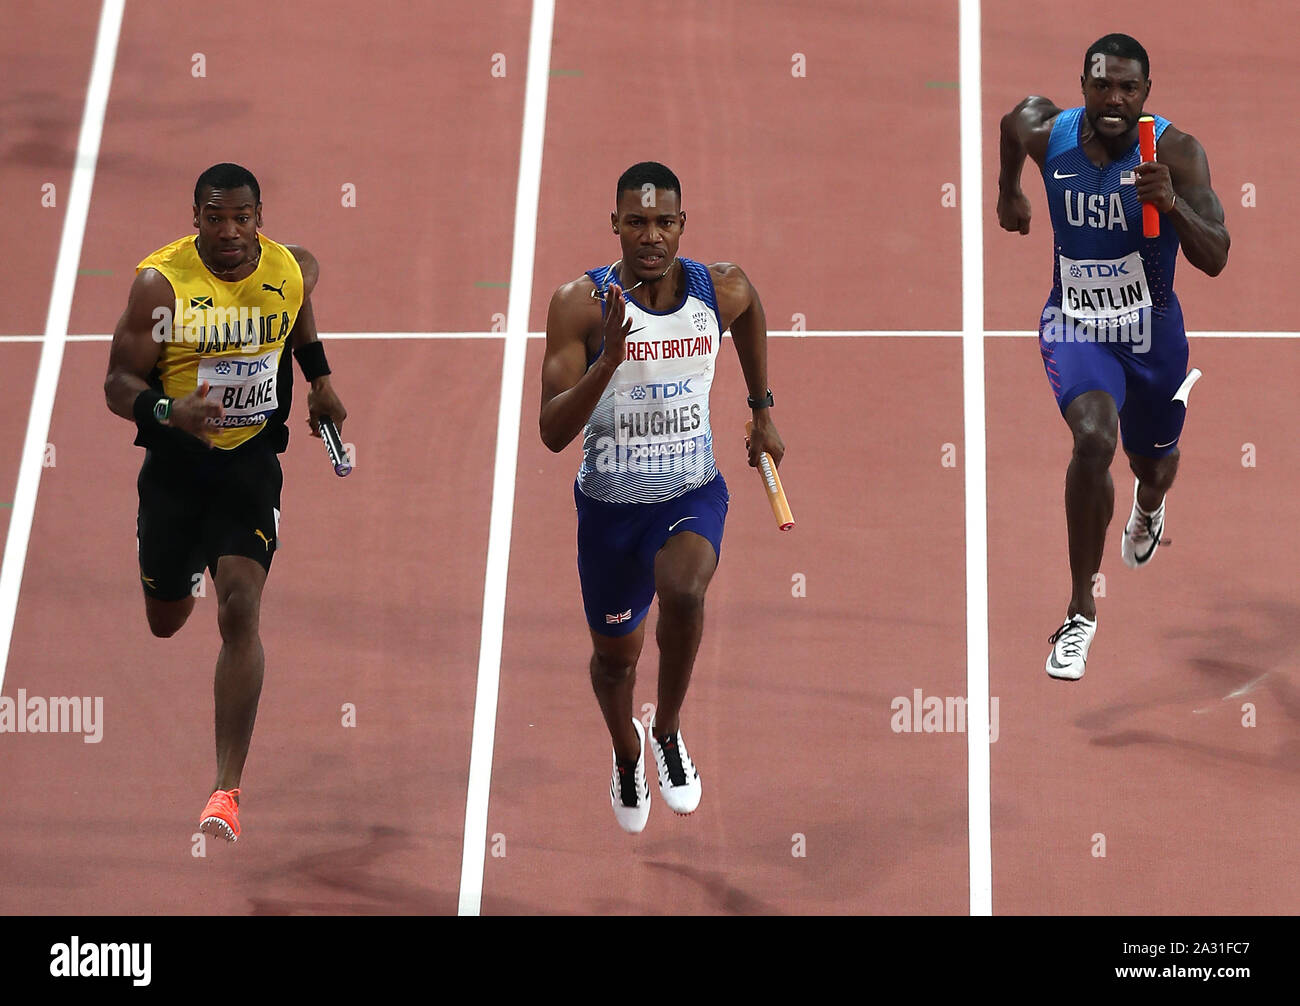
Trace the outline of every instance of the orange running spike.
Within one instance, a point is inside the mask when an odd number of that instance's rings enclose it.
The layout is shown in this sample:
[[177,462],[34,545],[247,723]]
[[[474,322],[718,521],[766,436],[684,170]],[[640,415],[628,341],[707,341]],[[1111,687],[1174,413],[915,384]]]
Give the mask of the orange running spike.
[[201,815],[199,830],[205,834],[210,834],[233,843],[237,841],[241,830],[238,818],[238,805],[235,799],[241,791],[237,788],[228,791],[216,790],[209,799]]

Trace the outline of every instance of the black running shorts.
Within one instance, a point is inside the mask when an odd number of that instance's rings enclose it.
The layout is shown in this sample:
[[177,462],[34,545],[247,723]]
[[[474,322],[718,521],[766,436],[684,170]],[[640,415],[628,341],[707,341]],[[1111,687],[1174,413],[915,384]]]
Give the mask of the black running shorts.
[[282,473],[277,453],[261,446],[228,454],[216,449],[197,455],[148,450],[138,478],[137,540],[141,580],[146,595],[164,601],[180,600],[192,595],[206,565],[215,580],[218,561],[223,554],[253,558],[269,571],[278,540]]

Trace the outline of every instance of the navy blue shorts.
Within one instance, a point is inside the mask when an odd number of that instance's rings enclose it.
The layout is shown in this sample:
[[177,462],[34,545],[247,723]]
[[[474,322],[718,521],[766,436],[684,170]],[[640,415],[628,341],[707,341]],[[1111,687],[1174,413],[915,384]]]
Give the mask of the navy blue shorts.
[[1186,404],[1173,398],[1187,375],[1188,344],[1182,332],[1157,332],[1150,352],[1138,353],[1129,345],[1103,342],[1069,341],[1043,337],[1049,314],[1045,313],[1040,329],[1040,349],[1046,372],[1062,415],[1075,398],[1089,391],[1102,390],[1113,398],[1119,413],[1121,438],[1127,453],[1150,458],[1162,458],[1175,450],[1186,416]]
[[582,493],[575,480],[574,493],[578,516],[578,566],[586,618],[593,632],[614,637],[629,635],[645,619],[655,593],[654,564],[656,555],[671,536],[687,531],[706,537],[719,557],[729,498],[728,486],[720,473],[706,485],[661,503],[611,503],[594,500]]

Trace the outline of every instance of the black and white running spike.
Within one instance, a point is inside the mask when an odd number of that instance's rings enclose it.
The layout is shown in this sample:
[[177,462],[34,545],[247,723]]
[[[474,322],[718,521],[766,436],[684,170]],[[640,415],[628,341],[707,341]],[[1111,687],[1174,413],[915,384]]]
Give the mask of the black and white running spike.
[[635,767],[620,766],[616,754],[614,756],[610,792],[611,803],[617,822],[624,831],[635,834],[643,830],[647,821],[650,807],[650,794],[645,768],[645,729],[634,717],[633,721],[640,743],[640,754]]
[[651,733],[651,744],[657,766],[660,790],[668,806],[678,815],[688,815],[695,811],[701,801],[702,789],[699,773],[689,755],[680,731],[662,738],[654,736],[654,724],[652,718]]
[[1155,511],[1151,513],[1144,511],[1137,502],[1138,483],[1135,481],[1133,509],[1125,526],[1121,547],[1121,555],[1124,562],[1128,567],[1137,569],[1151,561],[1163,538],[1165,521],[1165,503],[1163,499]]
[[1046,664],[1046,671],[1051,677],[1063,680],[1078,680],[1083,676],[1088,653],[1097,628],[1097,621],[1087,619],[1080,615],[1068,616],[1062,627],[1048,638],[1053,647]]

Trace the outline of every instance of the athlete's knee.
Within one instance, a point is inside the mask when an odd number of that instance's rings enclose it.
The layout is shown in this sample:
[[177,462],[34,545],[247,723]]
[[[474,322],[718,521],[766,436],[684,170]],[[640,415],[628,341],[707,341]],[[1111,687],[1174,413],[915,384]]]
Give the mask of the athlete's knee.
[[184,616],[178,618],[174,616],[160,616],[149,612],[147,616],[148,623],[151,634],[157,638],[171,638],[182,628],[186,620]]
[[707,580],[702,577],[686,577],[673,579],[660,585],[657,591],[660,609],[661,621],[666,617],[670,619],[689,619],[701,617],[703,613]]
[[612,687],[624,684],[634,673],[636,661],[621,654],[610,654],[594,651],[590,663],[590,676],[594,687]]
[[1167,491],[1172,485],[1178,472],[1179,456],[1177,449],[1169,454],[1157,459],[1132,457],[1130,466],[1140,483],[1157,491]]
[[260,589],[250,584],[239,582],[218,592],[218,625],[223,641],[229,642],[257,635],[259,626],[260,604]]
[[1065,412],[1065,418],[1074,438],[1073,451],[1075,459],[1089,464],[1110,465],[1118,445],[1118,433],[1119,417],[1115,400],[1107,392],[1092,391],[1081,394],[1070,403]]
[[157,602],[146,599],[146,617],[151,634],[158,638],[169,638],[175,635],[185,624],[193,608],[194,603],[192,598],[179,602]]
[[1105,414],[1087,413],[1072,425],[1074,441],[1073,452],[1075,457],[1085,462],[1108,466],[1114,458],[1118,443],[1117,421],[1113,421]]

